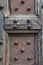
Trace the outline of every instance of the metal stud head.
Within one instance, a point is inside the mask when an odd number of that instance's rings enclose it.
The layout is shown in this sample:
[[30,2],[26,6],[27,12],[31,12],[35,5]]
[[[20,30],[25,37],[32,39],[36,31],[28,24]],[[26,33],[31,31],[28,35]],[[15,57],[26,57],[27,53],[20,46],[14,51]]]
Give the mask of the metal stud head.
[[18,42],[16,41],[15,40],[14,45],[18,45]]
[[14,24],[17,23],[17,20],[13,20]]
[[30,29],[31,27],[31,25],[29,23],[27,26],[27,29]]
[[2,60],[2,56],[0,56],[0,62]]
[[30,6],[28,9],[27,7],[27,12],[31,11]]
[[28,58],[27,56],[27,60],[30,61],[33,59],[29,56]]
[[7,18],[9,18],[9,14],[7,13],[5,13],[4,17]]
[[17,55],[14,59],[16,62],[18,59]]
[[3,41],[4,40],[0,40],[0,45],[2,45]]
[[19,11],[18,10],[18,8],[15,8],[15,12]]
[[21,3],[23,5],[25,3],[24,0],[22,0]]
[[21,50],[21,53],[25,52],[24,51],[23,47]]
[[17,25],[15,24],[13,27],[13,29],[17,29]]
[[27,23],[30,23],[30,20],[27,20]]
[[43,5],[41,7],[43,10]]
[[5,6],[1,4],[0,6],[0,10],[2,10],[4,7]]
[[30,45],[30,44],[29,40],[26,44],[29,45]]

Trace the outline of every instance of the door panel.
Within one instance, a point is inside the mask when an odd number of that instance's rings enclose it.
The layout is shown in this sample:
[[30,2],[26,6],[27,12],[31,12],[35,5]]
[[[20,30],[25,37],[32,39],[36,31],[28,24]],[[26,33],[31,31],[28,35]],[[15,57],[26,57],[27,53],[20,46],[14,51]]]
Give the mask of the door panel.
[[10,53],[10,64],[12,65],[16,64],[14,65],[33,65],[34,63],[34,35],[32,34],[13,34],[9,36],[11,37],[11,42],[10,46],[11,44],[10,48],[11,52]]
[[31,0],[10,0],[10,10],[12,14],[33,14],[34,12],[34,0],[29,1]]

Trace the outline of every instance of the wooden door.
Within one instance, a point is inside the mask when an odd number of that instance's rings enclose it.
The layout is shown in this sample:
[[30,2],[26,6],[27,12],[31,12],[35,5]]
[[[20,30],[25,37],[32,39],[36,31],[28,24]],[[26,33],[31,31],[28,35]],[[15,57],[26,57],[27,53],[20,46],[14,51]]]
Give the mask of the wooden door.
[[35,51],[34,47],[35,49],[34,42],[34,35],[32,34],[14,34],[10,35],[11,40],[10,47],[10,65],[33,65],[34,63],[35,58],[34,57],[34,49]]
[[10,9],[11,13],[15,15],[16,14],[33,14],[34,12],[34,0],[9,0]]

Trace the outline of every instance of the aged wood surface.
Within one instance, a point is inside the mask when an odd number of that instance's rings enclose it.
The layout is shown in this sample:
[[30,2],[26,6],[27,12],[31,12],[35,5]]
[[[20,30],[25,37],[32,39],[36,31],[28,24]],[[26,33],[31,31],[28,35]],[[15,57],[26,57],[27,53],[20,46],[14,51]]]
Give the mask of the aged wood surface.
[[[42,63],[43,63],[43,54],[42,53],[43,53],[42,51],[43,51],[43,44],[42,43],[43,43],[43,29],[42,28],[43,28],[43,12],[41,8],[41,6],[42,4],[41,3],[43,2],[41,0],[36,0],[34,1],[34,0],[23,0],[21,1],[21,0],[17,1],[17,0],[0,0],[0,65],[12,65],[13,64],[14,65],[15,64],[15,65],[21,64],[21,65],[27,64],[28,65],[28,63],[29,63],[29,65],[43,65]],[[14,57],[18,51],[19,51],[21,47],[25,47],[23,49],[21,49],[21,53],[22,55],[20,56],[20,52],[17,55],[16,57]],[[29,44],[29,48],[28,47],[27,48],[25,44],[27,41],[29,41],[29,40],[31,41],[32,45],[30,44],[30,42],[29,43],[27,43],[27,46],[28,46],[28,44]],[[24,55],[26,57],[26,55],[29,55],[30,54],[30,56],[29,57],[27,57],[27,61],[25,60],[26,58],[24,58]],[[35,59],[33,59],[31,60],[31,58],[33,55]],[[27,49],[27,53],[25,53],[25,50]],[[17,44],[17,41],[19,41],[19,44]],[[34,51],[35,52],[35,56],[34,53],[32,51]],[[31,51],[32,48],[34,49]],[[15,51],[15,48],[16,48],[16,51]],[[32,55],[31,55],[31,52],[32,52]],[[16,48],[16,46],[18,47]],[[15,45],[12,44],[15,44]],[[12,50],[12,53],[11,50]],[[21,59],[21,60],[18,59]],[[29,62],[26,62],[29,61]],[[36,2],[34,3],[34,2]],[[15,45],[17,45],[15,46]],[[19,47],[19,46],[21,46]],[[14,53],[14,52],[16,52]],[[28,54],[28,53],[30,53]],[[19,56],[17,57],[17,56]],[[23,63],[25,63],[23,64]],[[16,41],[16,42],[15,41]],[[14,43],[15,42],[15,43]],[[20,45],[19,45],[20,44]],[[35,46],[34,45],[35,45]],[[18,49],[17,49],[18,48]],[[30,50],[30,51],[29,50]],[[14,52],[13,51],[14,51]],[[29,52],[28,52],[29,51]],[[22,53],[23,53],[23,54]],[[19,55],[18,55],[19,54]],[[31,56],[31,57],[30,56]],[[19,58],[18,58],[19,57]],[[24,60],[23,60],[24,59]],[[21,60],[22,60],[22,61]],[[23,62],[24,61],[24,62]]]

